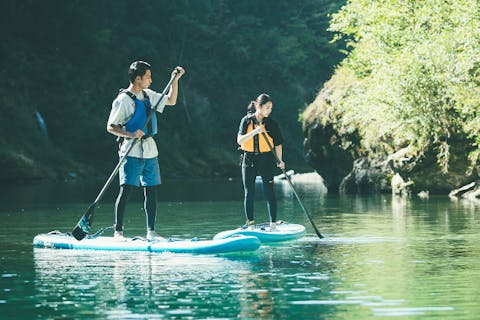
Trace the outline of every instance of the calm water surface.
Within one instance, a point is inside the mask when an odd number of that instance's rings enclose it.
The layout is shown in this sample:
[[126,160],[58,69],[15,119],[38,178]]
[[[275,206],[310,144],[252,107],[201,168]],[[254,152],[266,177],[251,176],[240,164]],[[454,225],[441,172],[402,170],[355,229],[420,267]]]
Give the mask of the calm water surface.
[[[323,193],[321,188],[307,183],[296,187],[325,239],[317,239],[288,186],[280,183],[276,186],[281,220],[307,225],[308,235],[302,239],[277,245],[263,246],[255,253],[220,255],[195,255],[77,251],[31,248],[34,235],[55,230],[70,231],[102,186],[102,182],[85,185],[72,184],[25,186],[4,186],[0,188],[0,314],[3,319],[312,319],[400,319],[478,319],[480,308],[480,205],[438,196],[427,200],[394,198],[390,196],[341,196]],[[239,181],[191,182],[166,181],[161,190],[157,229],[163,236],[212,238],[215,233],[241,225],[244,221],[242,210],[242,189]],[[145,222],[140,194],[129,203],[125,235],[144,235]],[[96,211],[94,227],[104,227],[113,224],[114,187]],[[266,220],[265,204],[260,198],[256,205],[257,222]]]

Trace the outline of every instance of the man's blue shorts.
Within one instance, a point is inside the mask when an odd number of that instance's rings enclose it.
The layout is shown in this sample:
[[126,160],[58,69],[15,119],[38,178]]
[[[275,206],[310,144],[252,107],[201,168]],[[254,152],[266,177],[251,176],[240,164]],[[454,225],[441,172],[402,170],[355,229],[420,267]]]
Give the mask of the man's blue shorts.
[[136,186],[155,186],[161,184],[161,179],[159,165],[157,157],[147,159],[132,157],[127,156],[124,162],[120,167],[119,172],[119,179],[120,185],[124,185],[124,184]]

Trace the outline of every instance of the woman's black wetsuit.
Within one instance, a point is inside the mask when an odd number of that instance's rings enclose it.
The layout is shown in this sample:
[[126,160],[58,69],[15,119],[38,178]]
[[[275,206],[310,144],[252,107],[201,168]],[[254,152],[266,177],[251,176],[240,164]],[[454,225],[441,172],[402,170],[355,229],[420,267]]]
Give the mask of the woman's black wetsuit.
[[[274,169],[276,168],[274,155],[268,150],[260,150],[260,139],[265,139],[261,134],[254,136],[254,148],[251,152],[243,150],[242,169],[242,177],[244,189],[244,208],[246,217],[248,221],[254,221],[255,182],[257,175],[262,178],[264,194],[268,205],[268,210],[271,222],[276,222],[277,210],[276,198],[274,191]],[[275,146],[282,145],[283,139],[280,130],[277,124],[272,118],[269,117],[264,119],[263,123],[268,134],[273,140]],[[240,125],[238,135],[243,135],[247,133],[250,122],[254,122],[252,127],[256,127],[258,124],[257,120],[253,114],[249,114],[242,119]]]

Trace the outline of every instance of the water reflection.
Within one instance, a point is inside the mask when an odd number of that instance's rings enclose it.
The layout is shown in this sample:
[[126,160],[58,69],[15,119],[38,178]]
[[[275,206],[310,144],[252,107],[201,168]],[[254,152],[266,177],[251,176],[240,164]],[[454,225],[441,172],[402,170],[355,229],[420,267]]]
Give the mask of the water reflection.
[[271,293],[273,288],[269,286],[271,275],[269,274],[262,276],[251,272],[249,273],[244,273],[239,275],[241,286],[236,290],[230,291],[238,295],[240,306],[240,313],[237,315],[242,319],[253,319],[258,317],[263,318],[271,316],[274,308],[274,300]]
[[[406,225],[406,213],[408,208],[409,202],[408,196],[402,195],[392,195],[391,200],[391,205],[392,219],[394,223],[393,226],[394,230],[393,230],[395,234],[402,234],[405,229]],[[382,202],[386,203],[386,199]]]
[[[297,191],[325,239],[317,239],[288,185],[278,185],[279,219],[305,224],[308,235],[297,241],[262,247],[254,255],[222,256],[197,256],[185,255],[32,249],[31,240],[35,234],[56,229],[69,231],[86,205],[72,195],[80,189],[65,190],[65,198],[55,202],[59,192],[44,198],[39,196],[43,191],[36,189],[30,196],[27,189],[3,194],[0,231],[0,306],[4,318],[19,314],[25,318],[128,319],[136,318],[201,319],[211,318],[290,319],[336,319],[407,318],[476,319],[480,311],[478,300],[480,293],[480,206],[464,200],[453,201],[434,195],[427,200],[386,195],[363,196],[322,194],[318,189],[296,184]],[[211,238],[215,233],[243,222],[242,193],[229,183],[222,188],[220,183],[209,195],[206,187],[200,201],[159,201],[159,231],[181,238],[197,236]],[[140,201],[132,201],[127,232],[131,235],[144,234],[144,218]],[[95,227],[111,224],[113,203],[105,203],[96,212]],[[190,193],[171,189],[179,194],[165,194],[164,198],[181,198]],[[257,204],[259,217],[266,217],[264,200]],[[224,196],[215,193],[220,189],[232,200],[218,200]],[[8,210],[8,203],[15,205],[26,210]],[[187,190],[199,185],[195,181]]]
[[225,292],[226,287],[250,286],[244,275],[251,273],[251,263],[259,260],[255,255],[241,255],[229,257],[184,255],[167,253],[163,254],[83,251],[57,250],[34,248],[35,274],[35,285],[37,292],[38,308],[49,314],[58,314],[68,313],[78,308],[86,315],[91,313],[117,319],[130,318],[136,315],[145,318],[153,318],[162,315],[192,315],[203,316],[223,313],[227,315],[237,314],[237,306],[240,306],[240,312],[248,313],[249,304],[243,305],[236,294]]

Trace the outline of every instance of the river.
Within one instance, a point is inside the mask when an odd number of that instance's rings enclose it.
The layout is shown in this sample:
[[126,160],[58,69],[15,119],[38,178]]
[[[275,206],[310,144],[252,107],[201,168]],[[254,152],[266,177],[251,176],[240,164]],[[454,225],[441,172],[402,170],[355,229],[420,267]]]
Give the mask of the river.
[[[480,205],[462,200],[454,201],[445,196],[432,196],[428,199],[393,197],[389,195],[342,196],[326,193],[315,184],[298,184],[296,189],[325,239],[318,239],[287,184],[276,183],[279,219],[307,226],[307,236],[299,240],[273,245],[263,245],[257,252],[222,255],[203,255],[76,251],[32,248],[32,239],[37,234],[55,230],[70,231],[103,186],[101,181],[87,184],[76,183],[0,186],[0,313],[3,319],[368,319],[376,318],[415,319],[477,319],[480,312]],[[237,180],[193,181],[165,181],[160,190],[157,223],[157,230],[161,235],[182,238],[211,238],[218,232],[244,224],[241,182]],[[145,235],[145,222],[140,192],[129,203],[125,226],[126,236]],[[94,229],[111,225],[113,221],[113,205],[116,189],[111,188],[95,212]],[[266,206],[259,193],[256,208],[256,222],[267,220]]]

